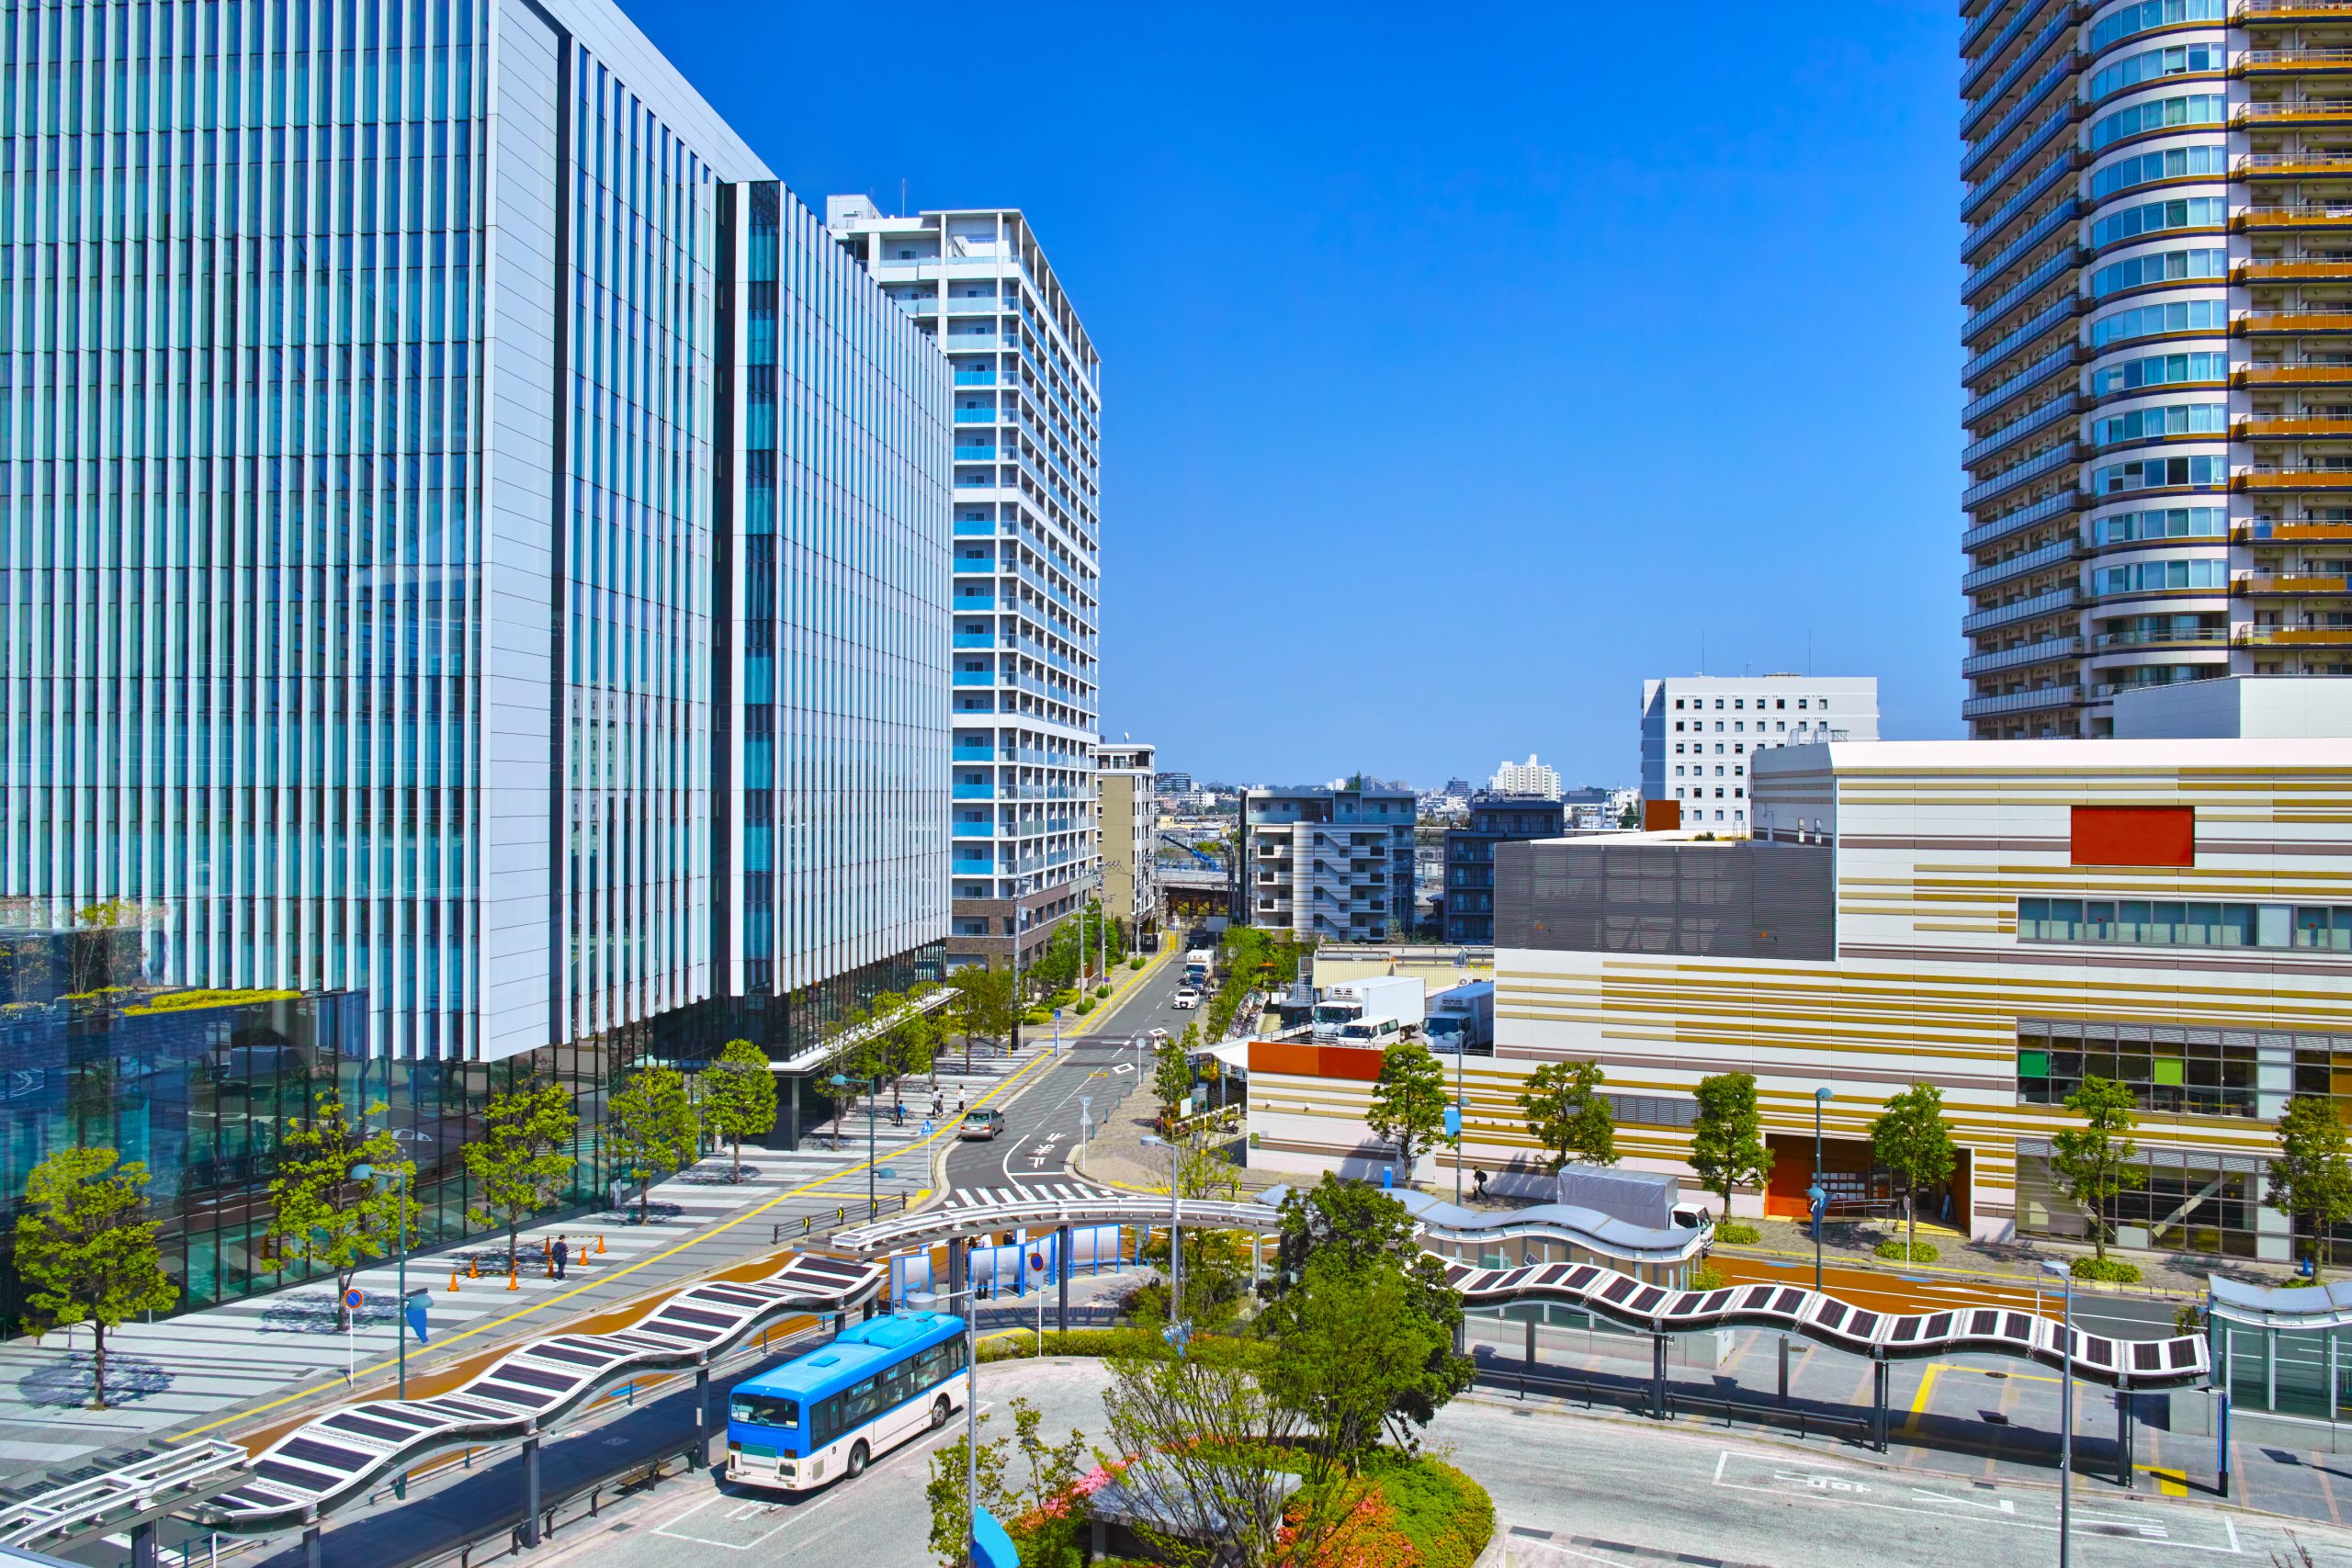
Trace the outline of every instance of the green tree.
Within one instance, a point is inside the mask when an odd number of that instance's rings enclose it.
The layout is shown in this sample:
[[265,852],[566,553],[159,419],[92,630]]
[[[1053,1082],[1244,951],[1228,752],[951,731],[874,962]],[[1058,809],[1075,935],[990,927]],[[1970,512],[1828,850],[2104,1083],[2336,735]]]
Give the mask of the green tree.
[[1874,1158],[1891,1172],[1903,1188],[1906,1226],[1906,1257],[1916,1246],[1916,1204],[1917,1190],[1948,1180],[1956,1166],[1957,1153],[1942,1111],[1942,1095],[1935,1086],[1922,1082],[1891,1098],[1884,1112],[1872,1123],[1871,1134]]
[[1019,1015],[1011,971],[971,964],[954,972],[949,983],[958,995],[952,1006],[954,1024],[965,1040],[965,1071],[971,1071],[973,1042],[976,1036],[987,1039],[993,1044],[1009,1039]]
[[682,1075],[670,1066],[656,1065],[637,1069],[609,1099],[606,1114],[607,1145],[616,1170],[625,1170],[640,1184],[639,1224],[648,1219],[650,1179],[686,1168],[697,1156],[698,1138],[695,1115]]
[[2331,1095],[2298,1096],[2289,1100],[2276,1129],[2281,1154],[2271,1162],[2267,1203],[2293,1218],[2309,1244],[2316,1282],[2324,1265],[2332,1265],[2333,1228],[2352,1217],[2352,1152],[2343,1119]]
[[1605,1077],[1597,1063],[1570,1061],[1544,1065],[1532,1074],[1518,1101],[1528,1119],[1529,1128],[1548,1155],[1548,1168],[1555,1173],[1572,1159],[1604,1166],[1615,1165],[1612,1114],[1608,1101],[1599,1090]]
[[[1350,1328],[1325,1314],[1377,1309],[1389,1325],[1404,1325],[1427,1351],[1417,1371],[1401,1367],[1394,1358],[1399,1341],[1387,1342],[1378,1372],[1387,1390],[1383,1422],[1398,1441],[1408,1445],[1442,1406],[1470,1385],[1476,1365],[1453,1348],[1463,1320],[1462,1299],[1447,1281],[1443,1264],[1419,1246],[1414,1222],[1400,1201],[1374,1187],[1326,1175],[1313,1189],[1293,1190],[1285,1198],[1265,1325],[1278,1346],[1295,1333],[1306,1337],[1301,1360],[1291,1364],[1284,1385],[1303,1414],[1362,1411],[1357,1393],[1342,1394],[1341,1371],[1316,1364],[1343,1344]],[[1361,1454],[1365,1428],[1359,1416],[1352,1426],[1331,1436],[1332,1453]]]
[[26,1318],[37,1330],[91,1322],[94,1335],[94,1400],[96,1409],[107,1409],[106,1332],[141,1313],[167,1309],[178,1300],[178,1289],[164,1273],[158,1250],[158,1223],[144,1218],[144,1190],[151,1177],[142,1162],[119,1163],[118,1151],[106,1146],[60,1149],[36,1165],[28,1175],[26,1205],[16,1225],[16,1264],[24,1286]]
[[552,1206],[575,1169],[572,1147],[579,1127],[569,1095],[560,1084],[533,1080],[492,1097],[484,1109],[482,1136],[464,1145],[462,1156],[476,1200],[466,1215],[474,1224],[503,1228],[507,1234],[510,1273],[516,1269],[520,1224]]
[[2069,1111],[2085,1120],[2086,1126],[2060,1131],[2052,1135],[2052,1164],[2071,1197],[2088,1215],[2097,1258],[2104,1262],[2109,1228],[2107,1206],[2122,1186],[2136,1159],[2136,1145],[2129,1135],[2136,1122],[2134,1100],[2129,1087],[2096,1077],[2086,1077],[2065,1102]]
[[1159,1106],[1163,1127],[1172,1127],[1180,1112],[1181,1103],[1192,1092],[1193,1077],[1191,1062],[1193,1051],[1198,1047],[1197,1026],[1188,1022],[1181,1038],[1159,1041],[1155,1047],[1155,1064],[1152,1080],[1152,1090]]
[[1411,1181],[1416,1156],[1439,1144],[1456,1145],[1460,1138],[1443,1133],[1447,1095],[1442,1068],[1422,1043],[1408,1041],[1391,1045],[1384,1052],[1381,1069],[1372,1093],[1365,1123],[1375,1135],[1398,1146],[1407,1183]]
[[1157,1334],[1146,1334],[1104,1359],[1113,1378],[1102,1399],[1121,1487],[1149,1524],[1138,1529],[1154,1560],[1186,1568],[1261,1568],[1276,1562],[1312,1563],[1321,1560],[1297,1542],[1283,1550],[1285,1509],[1297,1464],[1297,1418],[1266,1395],[1256,1358],[1238,1341],[1202,1336],[1178,1355]]
[[[389,1256],[413,1223],[413,1163],[401,1158],[398,1144],[387,1127],[369,1132],[351,1119],[336,1089],[319,1090],[309,1122],[287,1130],[281,1138],[280,1165],[268,1189],[274,1213],[271,1231],[285,1260],[330,1272],[334,1276],[338,1328],[349,1326],[344,1301],[353,1277],[367,1259]],[[377,1178],[399,1176],[397,1183],[353,1176],[354,1167],[370,1166]],[[385,1109],[379,1102],[368,1108],[371,1115]]]
[[[1080,1511],[1063,1506],[1088,1455],[1088,1444],[1075,1428],[1062,1443],[1050,1443],[1042,1433],[1042,1413],[1028,1400],[1016,1396],[1008,1403],[1014,1427],[1012,1437],[989,1437],[991,1414],[978,1416],[978,1489],[981,1504],[1004,1525],[1019,1549],[1023,1568],[1078,1568],[1082,1560],[1075,1543]],[[929,1547],[947,1568],[966,1563],[969,1512],[967,1497],[967,1440],[960,1437],[933,1455],[925,1493],[931,1517]],[[1017,1451],[1023,1473],[1015,1472],[1012,1460]]]
[[1729,1218],[1733,1189],[1741,1186],[1768,1181],[1773,1160],[1762,1135],[1756,1097],[1756,1081],[1753,1074],[1736,1072],[1703,1077],[1696,1087],[1697,1114],[1690,1162],[1706,1189],[1722,1196],[1724,1217]]
[[1312,1257],[1277,1311],[1275,1350],[1267,1379],[1268,1392],[1278,1404],[1302,1416],[1322,1461],[1355,1475],[1366,1452],[1376,1447],[1396,1416],[1399,1393],[1424,1387],[1431,1359],[1451,1348],[1434,1323],[1414,1309],[1416,1286],[1391,1260],[1353,1268],[1333,1256]]
[[744,1137],[764,1134],[775,1125],[778,1104],[775,1077],[765,1052],[746,1039],[727,1042],[716,1061],[704,1074],[704,1095],[701,1109],[702,1126],[714,1135],[729,1141],[732,1152],[731,1181],[741,1182],[741,1144]]

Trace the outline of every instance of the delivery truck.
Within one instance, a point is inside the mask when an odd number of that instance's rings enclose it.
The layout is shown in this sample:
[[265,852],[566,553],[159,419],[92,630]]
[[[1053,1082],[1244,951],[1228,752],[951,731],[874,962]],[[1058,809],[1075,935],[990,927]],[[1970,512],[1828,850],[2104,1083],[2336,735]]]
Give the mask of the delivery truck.
[[1670,1174],[1624,1170],[1571,1162],[1558,1171],[1558,1201],[1594,1211],[1644,1228],[1659,1231],[1705,1229],[1712,1227],[1712,1213],[1704,1203],[1682,1199],[1678,1179]]
[[1491,1056],[1494,1053],[1494,982],[1477,981],[1456,985],[1430,999],[1426,1032],[1431,1051]]
[[1341,982],[1321,990],[1314,1010],[1314,1038],[1329,1041],[1340,1039],[1343,1026],[1367,1020],[1394,1019],[1399,1033],[1418,1033],[1426,1018],[1424,982],[1416,976],[1381,976]]

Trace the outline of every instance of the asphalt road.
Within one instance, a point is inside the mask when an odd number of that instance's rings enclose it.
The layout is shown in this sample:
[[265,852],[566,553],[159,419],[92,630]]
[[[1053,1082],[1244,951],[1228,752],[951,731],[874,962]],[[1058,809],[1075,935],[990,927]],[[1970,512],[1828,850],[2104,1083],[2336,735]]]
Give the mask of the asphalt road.
[[[1488,1487],[1521,1568],[1679,1562],[1705,1568],[1880,1568],[1894,1563],[1946,1568],[2055,1560],[2058,1495],[2049,1485],[1901,1473],[1734,1438],[1654,1428],[1475,1395],[1449,1405],[1430,1433],[1432,1447]],[[928,1562],[927,1455],[961,1429],[956,1427],[880,1458],[864,1477],[796,1500],[728,1488],[706,1477],[665,1488],[537,1554],[595,1568],[666,1568],[682,1551],[719,1551],[741,1568],[846,1560],[866,1568],[913,1568]],[[2073,1562],[2092,1568],[2224,1558],[2256,1565],[2293,1558],[2286,1527],[2268,1517],[2186,1502],[2085,1489],[2074,1500]],[[1099,1362],[1002,1363],[983,1372],[982,1406],[1003,1429],[1007,1402],[1018,1394],[1040,1406],[1049,1437],[1073,1428],[1104,1441],[1100,1396],[1106,1377]],[[2297,1526],[2290,1529],[2319,1565],[2352,1565],[2352,1534],[2326,1526]]]
[[972,1194],[1084,1189],[1090,1186],[1070,1168],[1069,1160],[1080,1134],[1082,1114],[1091,1113],[1094,1125],[1151,1070],[1148,1051],[1138,1052],[1130,1045],[1133,1036],[1160,1027],[1177,1034],[1199,1011],[1174,1009],[1170,1000],[1181,985],[1181,964],[1171,961],[1146,978],[1145,988],[1113,1016],[1115,1033],[1064,1034],[1059,1059],[1041,1070],[1005,1106],[1006,1128],[994,1141],[957,1141],[945,1158],[945,1186],[950,1194]]
[[[2062,1293],[2057,1278],[2038,1294],[2032,1288],[1843,1266],[1832,1261],[1822,1271],[1825,1291],[1858,1305],[1893,1313],[1937,1311],[1949,1307],[1994,1305],[2041,1314],[2054,1321],[2062,1315]],[[2079,1330],[2126,1339],[2165,1338],[2175,1335],[2175,1303],[2162,1299],[2098,1292],[2079,1285],[2073,1296],[2074,1323]],[[1713,1260],[1730,1280],[1812,1285],[1814,1270],[1809,1263],[1761,1258],[1727,1250],[1715,1254]]]

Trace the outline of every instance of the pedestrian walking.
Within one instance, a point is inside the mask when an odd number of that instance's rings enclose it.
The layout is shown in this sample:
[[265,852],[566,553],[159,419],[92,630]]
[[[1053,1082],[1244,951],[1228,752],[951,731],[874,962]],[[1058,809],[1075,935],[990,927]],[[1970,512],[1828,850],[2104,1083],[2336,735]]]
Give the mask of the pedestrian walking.
[[906,1111],[903,1101],[894,1101],[893,1115],[894,1126],[902,1128],[906,1118]]
[[553,1254],[556,1280],[562,1280],[567,1278],[567,1268],[571,1250],[566,1235],[560,1234],[554,1244]]
[[1483,1168],[1474,1168],[1475,1183],[1474,1197],[1480,1201],[1484,1201],[1487,1195],[1487,1176]]
[[959,1117],[966,1113],[966,1100],[963,1094],[959,1093],[956,1108],[956,1113]]

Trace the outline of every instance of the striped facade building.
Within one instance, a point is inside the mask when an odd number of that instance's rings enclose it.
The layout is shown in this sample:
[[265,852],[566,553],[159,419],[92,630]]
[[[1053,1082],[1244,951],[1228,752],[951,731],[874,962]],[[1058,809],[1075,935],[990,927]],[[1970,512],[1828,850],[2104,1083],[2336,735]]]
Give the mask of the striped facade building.
[[[1951,1182],[1924,1201],[1921,1213],[1982,1237],[2086,1235],[2087,1221],[2052,1178],[2050,1139],[2073,1122],[2063,1100],[2086,1075],[2127,1084],[2140,1105],[2136,1169],[2109,1215],[2121,1246],[2278,1259],[2290,1256],[2290,1223],[2261,1202],[2277,1115],[2296,1092],[2352,1096],[2352,739],[2115,740],[1853,743],[1774,749],[1755,759],[1756,837],[1702,842],[1681,833],[1634,833],[1498,848],[1497,1055],[1465,1063],[1467,1164],[1498,1172],[1532,1164],[1536,1151],[1516,1097],[1537,1065],[1573,1058],[1600,1062],[1618,1115],[1618,1151],[1627,1166],[1688,1173],[1694,1085],[1713,1072],[1753,1072],[1775,1166],[1770,1182],[1736,1199],[1734,1212],[1802,1215],[1814,1168],[1815,1092],[1821,1089],[1825,1183],[1835,1204],[1891,1205],[1894,1195],[1872,1166],[1868,1128],[1891,1096],[1921,1080],[1939,1087],[1962,1158]],[[1278,1161],[1365,1168],[1385,1157],[1362,1127],[1372,1072],[1327,1048],[1283,1047],[1251,1075],[1251,1132]]]

